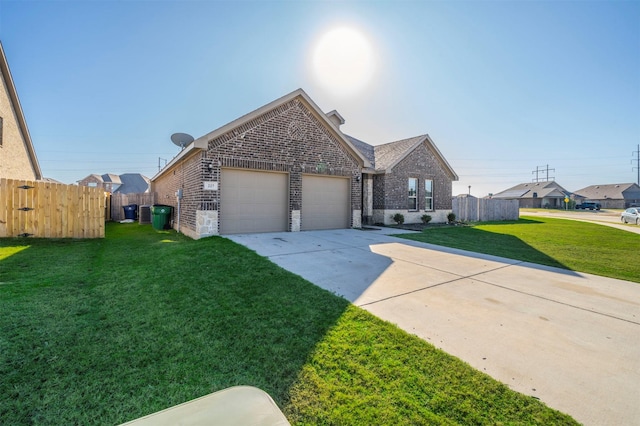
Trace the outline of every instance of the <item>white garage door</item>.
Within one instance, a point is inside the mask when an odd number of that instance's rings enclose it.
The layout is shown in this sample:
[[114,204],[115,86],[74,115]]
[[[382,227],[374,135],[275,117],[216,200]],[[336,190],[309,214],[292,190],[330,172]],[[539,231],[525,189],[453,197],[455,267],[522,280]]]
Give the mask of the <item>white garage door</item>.
[[288,174],[230,169],[223,169],[221,178],[220,227],[220,234],[256,233],[261,232],[279,232],[288,230]]
[[350,217],[351,213],[350,198],[350,179],[338,177],[331,177],[311,175],[303,175],[302,180],[302,198],[301,221],[301,230],[338,229],[350,227]]

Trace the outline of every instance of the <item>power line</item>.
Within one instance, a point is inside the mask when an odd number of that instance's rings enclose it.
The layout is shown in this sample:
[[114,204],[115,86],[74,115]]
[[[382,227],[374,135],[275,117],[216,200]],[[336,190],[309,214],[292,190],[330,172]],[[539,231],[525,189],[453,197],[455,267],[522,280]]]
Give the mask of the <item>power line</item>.
[[[546,169],[542,168],[544,166],[537,166],[535,171],[531,171],[533,172],[531,173],[536,175],[535,179],[532,179],[533,182],[540,182],[540,179],[539,174],[544,171],[546,170],[546,177],[545,181],[549,181],[549,171],[555,171],[555,169],[549,169],[549,165],[548,164],[544,167],[546,167]],[[555,177],[551,177],[551,179],[555,180]]]

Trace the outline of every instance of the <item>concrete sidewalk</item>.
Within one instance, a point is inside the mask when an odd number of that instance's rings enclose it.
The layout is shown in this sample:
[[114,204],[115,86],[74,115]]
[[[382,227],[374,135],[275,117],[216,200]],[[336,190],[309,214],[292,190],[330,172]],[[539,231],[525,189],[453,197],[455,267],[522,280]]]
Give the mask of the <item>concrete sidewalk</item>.
[[638,424],[640,380],[640,284],[633,283],[404,240],[387,235],[397,231],[384,228],[378,231],[341,230],[288,233],[237,235],[228,238],[252,249],[283,267],[422,338],[508,385],[512,389],[532,396],[588,425]]
[[620,213],[603,210],[601,211],[573,211],[551,210],[543,211],[524,211],[520,213],[520,216],[538,216],[572,220],[597,224],[616,228],[628,232],[640,234],[640,226],[629,224],[623,224],[620,219]]

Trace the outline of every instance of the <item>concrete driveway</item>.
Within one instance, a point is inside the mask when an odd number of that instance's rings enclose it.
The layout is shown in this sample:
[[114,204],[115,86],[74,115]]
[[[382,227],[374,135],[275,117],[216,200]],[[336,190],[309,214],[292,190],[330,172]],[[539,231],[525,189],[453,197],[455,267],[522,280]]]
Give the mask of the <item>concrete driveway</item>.
[[640,425],[640,284],[617,280],[404,240],[387,235],[396,230],[383,229],[376,231],[343,230],[237,235],[228,238],[252,249],[281,266],[422,338],[522,393],[533,396],[587,425]]

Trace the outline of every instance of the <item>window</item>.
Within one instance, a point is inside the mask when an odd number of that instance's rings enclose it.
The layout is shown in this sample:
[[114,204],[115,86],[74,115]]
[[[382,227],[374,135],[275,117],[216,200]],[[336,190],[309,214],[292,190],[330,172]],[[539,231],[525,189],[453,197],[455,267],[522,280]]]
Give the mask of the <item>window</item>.
[[432,211],[433,209],[433,181],[430,179],[426,179],[425,182],[425,211]]
[[417,202],[417,179],[415,178],[409,178],[408,181],[408,210],[416,210],[418,209]]

